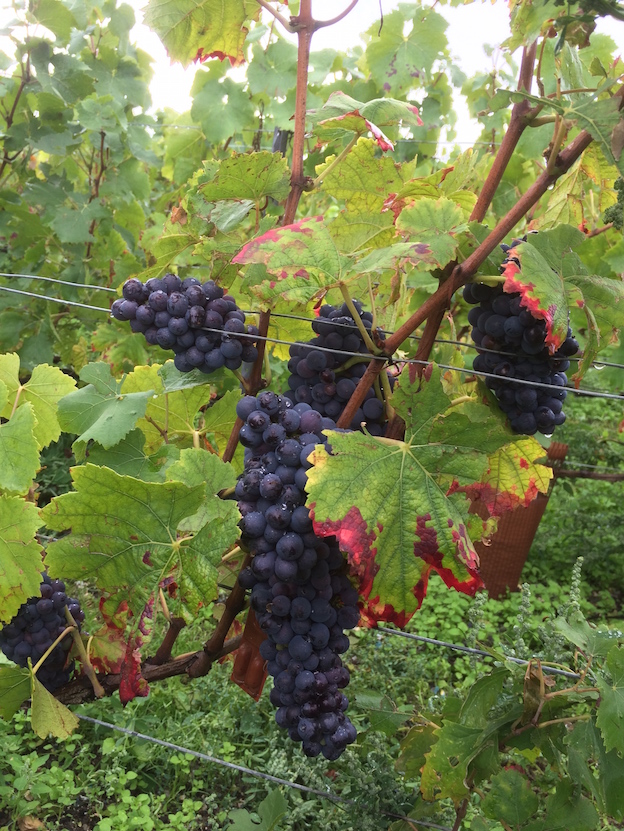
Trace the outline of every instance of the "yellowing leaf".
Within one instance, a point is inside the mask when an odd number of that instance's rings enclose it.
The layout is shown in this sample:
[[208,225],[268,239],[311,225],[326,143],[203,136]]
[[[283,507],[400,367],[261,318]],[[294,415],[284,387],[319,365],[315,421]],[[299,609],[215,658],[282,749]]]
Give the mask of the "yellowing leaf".
[[0,584],[2,591],[0,598],[0,621],[7,622],[16,614],[19,607],[27,598],[37,594],[41,580],[42,558],[41,548],[33,537],[41,523],[36,505],[16,496],[0,495]]
[[0,425],[0,489],[11,492],[26,493],[30,487],[39,467],[39,460],[38,443],[34,436],[35,420],[33,409],[31,403],[27,403],[19,407],[7,423]]
[[78,718],[46,689],[36,678],[35,674],[31,674],[31,697],[32,701],[31,718],[31,723],[34,731],[40,738],[44,739],[51,735],[57,738],[62,739],[69,737],[78,726]]

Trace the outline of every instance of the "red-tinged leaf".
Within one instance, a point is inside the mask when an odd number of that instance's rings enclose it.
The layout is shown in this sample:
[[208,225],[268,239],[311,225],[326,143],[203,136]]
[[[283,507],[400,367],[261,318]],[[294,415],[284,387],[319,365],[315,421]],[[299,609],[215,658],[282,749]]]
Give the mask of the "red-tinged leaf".
[[154,598],[150,598],[133,628],[133,632],[127,641],[125,653],[121,666],[121,679],[119,689],[120,699],[123,705],[136,697],[146,697],[149,693],[149,686],[141,672],[141,647],[150,640],[153,620],[153,614]]
[[487,509],[490,516],[497,517],[518,507],[527,507],[541,493],[546,493],[553,476],[552,468],[542,464],[538,460],[544,458],[544,450],[537,440],[531,437],[523,437],[515,440],[498,449],[488,459],[488,468],[479,482],[457,489],[463,491],[472,499],[479,499]]
[[364,103],[350,97],[343,92],[339,91],[331,94],[325,104],[320,109],[308,111],[307,118],[314,123],[314,131],[325,139],[335,137],[346,131],[362,135],[370,131],[382,150],[393,149],[393,145],[383,134],[379,127],[401,123],[405,125],[422,126],[418,108],[411,103],[389,98],[373,99]]
[[159,36],[172,60],[179,61],[185,67],[194,61],[203,61],[212,56],[223,60],[227,57],[233,66],[244,62],[244,43],[248,30],[246,22],[259,17],[260,9],[259,5],[242,0],[150,0],[145,11],[144,22]]
[[528,243],[523,243],[509,251],[509,256],[519,258],[520,268],[513,260],[509,260],[503,272],[505,279],[504,288],[505,292],[512,293],[518,292],[521,296],[521,305],[531,313],[534,318],[544,320],[546,327],[546,344],[553,354],[561,345],[567,334],[569,314],[562,274],[553,270],[537,250]]
[[126,653],[126,632],[131,614],[125,601],[119,604],[112,598],[101,598],[99,605],[100,614],[104,620],[104,625],[89,638],[89,657],[96,672],[105,674],[110,673],[119,673]]
[[246,244],[232,262],[240,264],[263,264],[271,277],[249,288],[267,300],[279,296],[306,303],[320,291],[337,285],[348,262],[338,251],[322,216],[316,216],[303,219],[284,227],[272,229]]

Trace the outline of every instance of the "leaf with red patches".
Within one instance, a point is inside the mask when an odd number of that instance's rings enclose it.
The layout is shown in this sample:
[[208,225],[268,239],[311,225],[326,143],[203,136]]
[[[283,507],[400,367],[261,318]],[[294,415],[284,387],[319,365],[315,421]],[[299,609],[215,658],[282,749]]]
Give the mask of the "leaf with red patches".
[[573,249],[584,242],[584,235],[572,226],[560,225],[554,229],[530,236],[528,241],[518,245],[509,253],[520,261],[520,270],[515,262],[510,262],[504,272],[506,279],[504,289],[508,292],[519,291],[523,298],[522,303],[536,318],[546,320],[547,343],[553,352],[567,336],[569,306],[584,310],[587,322],[587,332],[584,353],[573,380],[578,383],[600,351],[615,340],[624,321],[624,282],[591,274]]
[[145,11],[144,22],[158,34],[172,60],[179,61],[185,67],[194,61],[203,61],[213,56],[222,61],[227,57],[234,67],[244,62],[244,43],[248,30],[247,21],[259,19],[260,7],[240,0],[158,0],[150,0]]
[[314,131],[325,140],[339,137],[346,132],[363,135],[370,131],[379,147],[384,151],[394,149],[391,141],[383,133],[379,127],[400,124],[412,126],[422,126],[418,108],[412,104],[389,98],[374,99],[364,103],[356,100],[339,91],[331,94],[323,107],[308,112],[307,116],[314,126]]
[[319,292],[336,285],[341,279],[349,261],[339,253],[322,216],[305,218],[287,226],[273,229],[247,243],[234,259],[233,263],[244,264],[255,263],[264,265],[268,273],[277,277],[277,285],[272,289],[268,279],[250,286],[250,290],[267,300],[275,299],[279,296],[300,302],[307,302]]
[[330,433],[331,454],[320,445],[310,456],[314,466],[308,473],[309,505],[313,515],[315,532],[322,536],[335,535],[348,557],[352,573],[357,577],[364,602],[362,613],[365,621],[390,620],[402,626],[419,607],[425,594],[430,571],[436,571],[448,586],[472,595],[481,584],[473,539],[480,539],[489,527],[480,520],[468,518],[469,503],[461,494],[471,489],[487,496],[494,514],[504,506],[529,500],[539,490],[546,490],[551,474],[550,469],[533,463],[544,452],[534,439],[515,439],[500,418],[494,418],[485,403],[473,400],[455,402],[444,389],[440,369],[432,363],[419,379],[410,380],[409,367],[404,370],[394,390],[392,405],[406,424],[404,442],[353,433]]

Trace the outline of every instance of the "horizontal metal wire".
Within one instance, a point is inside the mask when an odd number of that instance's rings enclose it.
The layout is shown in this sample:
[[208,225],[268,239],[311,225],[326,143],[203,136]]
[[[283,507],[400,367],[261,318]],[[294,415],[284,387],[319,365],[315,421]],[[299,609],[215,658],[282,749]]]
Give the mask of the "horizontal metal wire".
[[[517,378],[504,378],[495,374],[467,367],[459,367],[437,363],[440,368],[450,371],[503,381],[517,385],[556,391],[566,390],[570,394],[581,396],[624,401],[624,395],[602,391],[595,391],[582,388],[565,387]],[[427,366],[431,361],[412,359],[393,359],[387,356],[374,356],[367,353],[355,352],[318,346],[314,346],[314,350],[333,353],[351,357],[356,357],[368,362],[381,359],[397,364]],[[6,287],[0,285],[0,291],[5,291],[66,305],[70,305],[103,312],[110,314],[110,310],[106,308],[70,301]],[[265,337],[243,333],[232,333],[238,338],[245,338],[290,346],[306,344],[269,337]],[[206,327],[201,327],[201,331],[217,332],[221,334],[222,330]]]
[[[53,278],[27,274],[0,273],[0,276],[8,276],[38,280],[91,290],[101,290],[117,294],[116,289],[89,284],[78,284]],[[514,353],[498,350],[486,349],[473,343],[443,338],[436,338],[435,343],[454,345],[461,348],[477,350],[484,353],[492,353],[504,356],[514,357]],[[271,311],[271,317],[295,320],[312,324],[319,319],[287,313],[280,313]],[[597,370],[606,367],[624,369],[624,364],[598,360],[590,365]],[[343,323],[332,321],[333,326],[353,329],[353,324]],[[258,315],[262,312],[258,310],[240,309],[246,314]],[[380,328],[377,330],[386,336],[391,336],[395,333],[391,330],[385,330]],[[405,339],[419,341],[422,337],[415,335],[410,335]],[[580,362],[583,358],[573,356],[568,358],[571,362]],[[58,299],[48,297],[45,298],[53,301]]]
[[[465,646],[414,634],[381,626],[378,626],[375,631],[379,631],[388,634],[434,645],[448,648],[452,650],[482,657],[487,657],[497,660],[496,656],[485,650]],[[546,666],[542,664],[542,671],[546,674],[556,675],[576,679],[581,677],[579,674],[554,667]],[[505,655],[504,659],[519,665],[527,666],[531,662],[527,660]]]
[[[146,734],[81,714],[74,713],[79,719],[114,731],[158,745],[177,752],[187,754],[204,761],[215,764],[261,779],[341,804],[351,807],[359,807],[357,802],[332,793],[313,788],[268,774],[257,770],[226,761],[210,755],[150,736]],[[448,827],[417,819],[410,818],[401,814],[382,810],[379,812],[388,817],[401,820],[439,831],[453,831]]]
[[0,272],[0,277],[11,277],[23,279],[28,279],[48,282],[68,286],[75,288],[92,290],[97,291],[103,291],[117,294],[116,289],[104,286],[89,284],[81,284],[56,278],[52,278],[43,276],[20,273]]
[[34,298],[66,305],[75,306],[91,310],[100,311],[110,314],[110,309],[108,308],[95,306],[74,301],[65,300],[35,293],[23,290],[19,290],[4,286],[0,286],[0,291],[2,291]]

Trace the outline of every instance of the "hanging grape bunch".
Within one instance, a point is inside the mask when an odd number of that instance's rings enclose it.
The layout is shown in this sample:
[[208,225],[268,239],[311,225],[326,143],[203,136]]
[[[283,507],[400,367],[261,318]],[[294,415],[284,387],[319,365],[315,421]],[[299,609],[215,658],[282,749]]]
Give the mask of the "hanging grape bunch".
[[[485,383],[497,398],[499,405],[510,421],[512,429],[519,434],[532,435],[538,432],[549,435],[566,420],[563,405],[567,395],[566,387],[568,382],[566,371],[570,365],[569,358],[577,353],[579,347],[569,328],[565,340],[555,353],[551,354],[545,344],[546,328],[544,321],[536,319],[530,312],[522,307],[520,293],[505,293],[500,285],[494,287],[474,283],[465,286],[463,296],[467,303],[479,305],[469,311],[468,319],[473,328],[471,334],[479,352],[472,365],[477,372],[491,373],[499,378],[486,377]],[[512,259],[520,267],[519,260],[508,257],[501,267],[501,272]],[[504,245],[503,250],[508,253],[512,246]],[[519,245],[523,240],[514,240],[512,245]],[[549,385],[550,389],[532,384]],[[516,381],[533,382],[528,384]]]
[[349,684],[349,673],[339,657],[350,645],[344,630],[354,628],[359,621],[358,594],[346,575],[346,563],[334,537],[323,540],[316,536],[305,500],[306,470],[312,466],[308,458],[315,445],[328,442],[322,431],[335,428],[335,423],[302,401],[294,406],[289,399],[266,390],[256,397],[246,396],[237,404],[237,414],[244,422],[239,439],[245,447],[245,468],[236,485],[235,493],[241,513],[242,542],[253,556],[252,565],[240,574],[240,584],[251,591],[251,605],[267,638],[259,649],[275,682],[269,698],[277,708],[276,721],[294,741],[302,742],[303,753],[312,758],[321,754],[334,761],[356,737],[356,730],[345,713],[349,702],[341,690]]
[[[64,582],[50,579],[47,574],[43,572],[39,596],[29,598],[19,609],[16,615],[0,631],[0,647],[7,658],[22,667],[27,667],[29,657],[33,666],[39,661],[57,638],[68,626],[65,614],[66,607],[79,627],[85,616],[77,600],[66,595]],[[67,657],[72,644],[72,638],[68,635],[52,650],[37,672],[37,679],[51,692],[69,681],[74,664],[68,664]]]
[[[322,414],[336,420],[340,417],[361,378],[368,367],[368,361],[364,356],[369,354],[369,349],[346,304],[339,307],[328,305],[321,306],[318,318],[312,322],[312,328],[318,335],[305,343],[299,342],[290,346],[289,376],[288,381],[289,391],[284,394],[294,403],[306,403]],[[385,409],[382,387],[369,389],[365,400],[354,416],[350,425],[352,429],[359,429],[362,422],[366,422],[366,429],[373,435],[379,436],[383,434],[385,418]],[[373,317],[370,312],[363,312],[360,301],[353,302],[365,328],[371,332]],[[350,353],[362,353],[361,360]],[[394,380],[393,376],[388,376],[391,384]]]
[[238,369],[243,362],[252,363],[258,356],[255,337],[259,332],[255,326],[245,324],[245,316],[234,300],[211,280],[203,283],[193,277],[183,280],[170,272],[161,279],[151,278],[145,284],[133,277],[123,285],[123,297],[113,301],[111,315],[121,321],[129,321],[132,331],[143,333],[147,342],[175,352],[174,363],[179,371],[186,372],[196,369],[208,374],[224,366],[232,371]]

